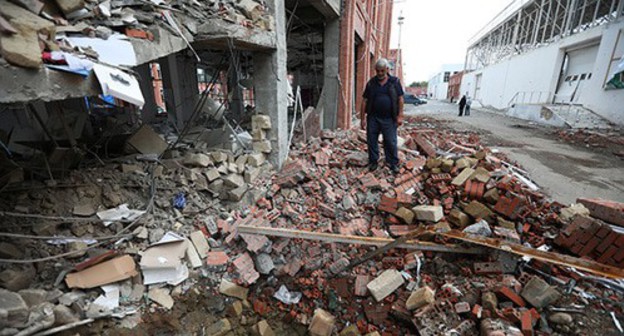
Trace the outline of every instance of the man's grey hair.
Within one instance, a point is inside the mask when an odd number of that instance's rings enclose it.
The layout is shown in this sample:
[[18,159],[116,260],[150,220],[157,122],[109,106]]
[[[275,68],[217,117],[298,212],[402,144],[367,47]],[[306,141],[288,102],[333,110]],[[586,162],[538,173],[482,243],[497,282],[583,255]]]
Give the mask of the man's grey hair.
[[375,69],[389,68],[389,64],[388,60],[384,58],[379,58],[381,59],[378,59],[375,65]]

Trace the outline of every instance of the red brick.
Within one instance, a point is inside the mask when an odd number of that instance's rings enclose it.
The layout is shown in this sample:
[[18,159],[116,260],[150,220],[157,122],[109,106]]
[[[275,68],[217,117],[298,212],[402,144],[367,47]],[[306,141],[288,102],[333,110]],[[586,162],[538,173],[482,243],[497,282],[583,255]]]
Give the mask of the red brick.
[[619,236],[613,244],[619,247],[624,247],[624,234],[620,234]]
[[619,236],[619,234],[613,231],[611,231],[601,242],[595,250],[599,253],[602,253],[606,251],[608,247],[612,245]]
[[423,138],[419,135],[417,135],[412,138],[418,147],[419,150],[426,154],[426,156],[430,157],[434,157],[436,156],[436,152],[434,148],[430,145],[428,141]]
[[617,225],[624,226],[624,203],[620,203],[606,200],[598,199],[577,199],[577,202],[582,204],[589,209],[592,216]]
[[145,39],[152,41],[154,38],[153,34],[151,32],[147,32],[143,30],[130,28],[126,28],[125,33],[127,36],[136,38]]
[[596,236],[600,238],[605,238],[612,230],[607,226],[605,225],[601,227],[595,235]]
[[533,328],[532,317],[530,312],[528,311],[524,311],[521,316],[521,326],[522,332],[524,336],[532,336],[534,335]]
[[587,243],[579,253],[582,256],[587,256],[598,246],[601,241],[599,238],[594,237]]
[[585,230],[581,230],[581,235],[578,237],[577,242],[584,244],[588,243],[593,236],[593,232],[592,232]]
[[620,248],[618,252],[613,256],[613,258],[616,262],[620,262],[620,261],[624,260],[624,248]]
[[482,314],[483,310],[481,306],[477,304],[476,303],[473,307],[471,312],[474,318],[480,319]]
[[225,252],[221,251],[212,251],[207,253],[206,262],[208,266],[220,266],[225,265],[228,263],[229,259],[228,255]]
[[579,255],[580,252],[584,247],[583,243],[579,242],[581,241],[576,241],[570,249],[571,252],[575,254]]
[[605,263],[613,256],[619,251],[618,247],[614,246],[610,246],[606,251],[606,252],[601,255],[596,261],[600,263]]
[[526,305],[525,301],[518,295],[509,288],[505,287],[502,287],[496,292],[500,295],[508,299],[518,306],[523,307],[527,306]]

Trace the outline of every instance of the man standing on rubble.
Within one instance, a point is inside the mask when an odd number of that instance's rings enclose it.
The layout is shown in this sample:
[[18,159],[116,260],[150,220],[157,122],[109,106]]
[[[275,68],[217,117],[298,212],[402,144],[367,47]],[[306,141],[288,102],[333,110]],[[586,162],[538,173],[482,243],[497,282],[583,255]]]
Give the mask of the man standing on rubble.
[[367,84],[363,95],[363,99],[360,116],[361,128],[367,132],[367,140],[369,160],[369,170],[374,172],[378,167],[379,153],[378,142],[379,134],[383,134],[383,143],[386,163],[394,175],[399,172],[397,129],[403,123],[404,92],[399,79],[393,76],[388,73],[388,61],[382,57],[375,63],[376,76],[370,79]]

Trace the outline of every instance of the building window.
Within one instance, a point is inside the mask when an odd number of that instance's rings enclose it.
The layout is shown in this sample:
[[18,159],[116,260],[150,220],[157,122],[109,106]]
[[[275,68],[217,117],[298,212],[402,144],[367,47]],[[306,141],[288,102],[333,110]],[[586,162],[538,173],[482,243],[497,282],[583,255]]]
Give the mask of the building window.
[[446,71],[448,72],[444,72],[444,78],[443,82],[445,83],[449,82],[450,74],[450,72]]
[[587,75],[588,74],[581,74],[580,80],[585,80]]

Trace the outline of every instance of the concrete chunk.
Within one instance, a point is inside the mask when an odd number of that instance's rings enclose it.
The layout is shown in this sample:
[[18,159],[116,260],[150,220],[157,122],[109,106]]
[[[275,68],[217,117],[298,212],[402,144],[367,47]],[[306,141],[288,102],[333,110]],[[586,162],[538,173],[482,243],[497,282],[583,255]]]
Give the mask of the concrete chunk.
[[38,69],[42,63],[38,37],[36,30],[17,19],[11,21],[12,26],[19,32],[16,34],[2,34],[0,37],[0,51],[4,59],[10,63],[21,67]]
[[557,290],[549,285],[544,280],[540,278],[535,276],[526,284],[521,293],[521,296],[528,302],[535,307],[539,309],[543,308],[553,303],[559,299],[561,295]]
[[467,205],[464,209],[465,212],[474,218],[482,218],[482,219],[490,217],[493,213],[488,207],[477,201],[473,201]]
[[[24,327],[28,320],[29,313],[27,304],[19,294],[5,290],[0,288],[0,312],[6,312],[6,317],[0,318],[0,326],[14,327],[17,328]],[[0,313],[0,317],[5,314]]]
[[470,168],[464,168],[461,173],[454,178],[451,183],[452,184],[456,186],[460,186],[464,184],[470,177],[470,176],[476,171]]
[[260,174],[260,169],[258,168],[249,167],[249,168],[245,170],[244,177],[246,183],[253,183],[257,179]]
[[201,230],[199,230],[192,233],[191,232],[190,238],[193,243],[198,254],[202,259],[205,258],[210,250],[210,246],[209,246],[203,233]]
[[250,165],[254,167],[258,167],[262,165],[266,160],[266,158],[264,154],[260,153],[256,153],[248,155],[247,162]]
[[270,116],[266,115],[257,114],[257,115],[252,116],[252,130],[267,130],[272,128]]
[[212,182],[221,177],[221,175],[218,169],[214,168],[212,168],[205,172],[204,173],[209,182]]
[[469,224],[470,224],[470,219],[468,215],[457,209],[452,209],[449,214],[448,218],[451,223],[458,227],[463,229],[465,227]]
[[381,301],[397,289],[404,284],[404,280],[400,272],[394,269],[386,270],[379,276],[368,284],[367,287],[377,302]]
[[213,163],[211,158],[208,155],[199,153],[188,153],[187,155],[186,153],[184,160],[184,164],[188,166],[199,167],[207,167]]
[[271,153],[272,149],[271,141],[269,140],[264,140],[260,141],[254,141],[253,144],[253,150],[258,152],[267,154]]
[[211,155],[214,161],[214,162],[221,163],[227,161],[228,157],[229,156],[225,153],[221,152],[212,152]]
[[186,240],[187,243],[186,256],[193,269],[197,268],[202,266],[202,260],[199,255],[193,244],[192,245],[188,238]]
[[222,279],[219,288],[219,292],[225,295],[237,298],[246,301],[249,289],[238,285],[229,281],[230,280]]
[[232,326],[228,319],[224,318],[216,322],[206,329],[206,335],[213,336],[223,336],[227,334],[232,330]]
[[83,0],[56,0],[56,2],[61,10],[62,10],[65,15],[70,14],[74,12],[83,8],[84,8],[85,4]]
[[400,218],[407,224],[411,224],[413,221],[415,215],[412,211],[404,207],[400,207],[395,213],[396,216]]
[[248,190],[248,186],[246,185],[242,186],[228,191],[227,195],[229,200],[237,202],[240,201]]
[[174,301],[170,294],[169,289],[163,288],[151,288],[148,293],[149,299],[157,303],[167,309],[171,309],[174,305]]
[[276,334],[275,333],[270,326],[266,320],[262,320],[252,327],[252,334],[256,336],[273,336]]
[[434,302],[435,300],[435,292],[430,287],[426,286],[420,288],[413,292],[412,292],[410,296],[406,302],[406,309],[413,310]]
[[47,291],[40,289],[25,289],[18,291],[19,294],[29,307],[33,307],[47,301]]
[[244,177],[238,174],[233,173],[223,178],[225,186],[232,188],[238,188],[244,185],[245,185]]
[[318,336],[331,336],[335,327],[336,318],[328,312],[322,309],[318,308],[314,311],[313,317],[308,329],[311,335]]
[[444,215],[442,206],[418,205],[411,210],[414,212],[417,219],[423,221],[438,222]]

